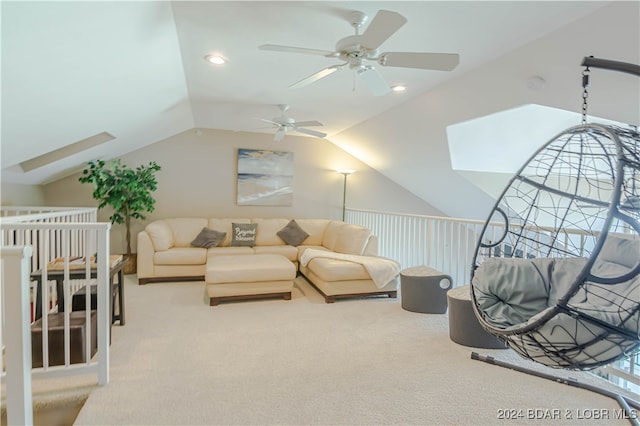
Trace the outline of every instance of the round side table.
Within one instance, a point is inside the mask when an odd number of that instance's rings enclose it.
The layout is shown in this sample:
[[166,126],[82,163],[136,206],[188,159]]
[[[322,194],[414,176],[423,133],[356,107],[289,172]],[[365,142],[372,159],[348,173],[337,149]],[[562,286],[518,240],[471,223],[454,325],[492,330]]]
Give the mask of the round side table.
[[450,339],[459,344],[466,346],[491,349],[505,349],[506,345],[501,342],[497,337],[489,333],[482,327],[473,310],[469,285],[464,285],[448,291],[447,295],[449,306],[449,329]]
[[402,308],[409,311],[421,313],[429,313],[442,314],[447,311],[447,292],[452,286],[452,277],[432,268],[423,265],[406,269],[400,272]]

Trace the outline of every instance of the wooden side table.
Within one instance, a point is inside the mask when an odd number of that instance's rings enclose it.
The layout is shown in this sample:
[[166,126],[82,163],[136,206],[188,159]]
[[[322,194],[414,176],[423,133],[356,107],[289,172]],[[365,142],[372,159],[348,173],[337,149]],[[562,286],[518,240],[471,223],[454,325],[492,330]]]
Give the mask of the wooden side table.
[[[128,260],[121,256],[111,256],[111,263],[109,272],[112,301],[112,324],[117,320],[121,326],[125,324],[124,291],[123,269]],[[58,312],[64,312],[65,303],[64,298],[64,271],[56,269],[47,271],[48,280],[56,282],[56,286],[58,297]],[[35,321],[42,317],[42,269],[31,273],[31,279],[37,282],[36,295]],[[69,270],[69,279],[82,279],[86,278],[86,273],[84,268],[75,268]],[[97,273],[96,268],[91,268],[91,278],[97,278]],[[118,314],[115,313],[115,302],[116,292],[118,296]],[[94,294],[96,285],[92,285],[91,293]],[[114,278],[117,274],[118,280],[114,284]],[[86,292],[86,287],[78,291]]]
[[[85,312],[71,312],[69,316],[69,346],[70,364],[85,363],[87,358],[93,357],[97,350],[97,311],[92,311],[90,317],[90,324],[87,326]],[[48,315],[48,326],[49,366],[61,365],[65,365],[65,342],[64,313],[54,313]],[[31,327],[32,345],[32,364],[33,368],[43,367],[43,342],[42,338],[43,328],[42,319],[38,319]],[[86,340],[89,328],[91,330],[90,353],[87,355],[86,346]]]

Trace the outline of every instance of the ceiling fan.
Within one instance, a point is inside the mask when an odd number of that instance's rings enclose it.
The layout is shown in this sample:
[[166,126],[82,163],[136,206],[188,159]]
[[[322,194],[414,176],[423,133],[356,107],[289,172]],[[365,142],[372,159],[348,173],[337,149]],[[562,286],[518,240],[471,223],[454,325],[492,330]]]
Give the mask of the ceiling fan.
[[379,46],[391,36],[408,21],[405,17],[396,12],[380,9],[363,34],[359,34],[359,30],[367,19],[367,15],[361,12],[354,11],[350,16],[351,25],[355,28],[355,34],[341,39],[337,43],[334,51],[329,51],[289,46],[269,44],[260,45],[259,49],[263,50],[320,55],[330,58],[338,58],[345,62],[330,66],[289,86],[294,89],[306,86],[327,76],[347,66],[355,72],[354,79],[357,75],[364,81],[374,95],[379,96],[389,93],[391,89],[384,79],[377,71],[374,66],[365,64],[365,61],[375,61],[382,66],[411,68],[431,70],[451,71],[459,64],[459,55],[447,53],[411,52],[390,52],[378,53]]
[[259,120],[272,124],[277,130],[274,139],[277,143],[282,140],[287,132],[291,130],[301,133],[321,138],[325,138],[328,134],[310,129],[304,128],[310,126],[323,126],[323,123],[316,121],[296,121],[292,118],[286,116],[285,112],[289,109],[289,105],[283,104],[279,104],[278,107],[281,111],[281,116],[271,119],[273,120],[261,119]]

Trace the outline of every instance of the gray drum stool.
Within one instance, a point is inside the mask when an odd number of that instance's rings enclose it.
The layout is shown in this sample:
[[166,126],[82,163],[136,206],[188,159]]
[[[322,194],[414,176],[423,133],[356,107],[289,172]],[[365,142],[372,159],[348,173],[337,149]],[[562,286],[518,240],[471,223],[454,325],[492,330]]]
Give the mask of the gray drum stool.
[[451,288],[452,284],[452,277],[427,266],[416,266],[400,271],[402,308],[411,312],[441,314],[445,313],[447,309],[447,290]]
[[470,285],[466,285],[452,289],[447,292],[447,296],[449,305],[449,332],[451,340],[462,345],[481,348],[494,349],[505,349],[506,347],[499,339],[485,330],[480,324],[474,312],[471,300]]

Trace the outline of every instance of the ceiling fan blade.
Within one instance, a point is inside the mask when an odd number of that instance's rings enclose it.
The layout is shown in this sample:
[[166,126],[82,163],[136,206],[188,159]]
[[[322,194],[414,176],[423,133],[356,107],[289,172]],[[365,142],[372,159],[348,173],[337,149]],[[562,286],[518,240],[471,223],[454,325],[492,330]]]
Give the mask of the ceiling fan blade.
[[276,122],[272,120],[263,119],[261,118],[257,118],[260,120],[264,122],[266,122],[274,125],[280,128],[281,124]]
[[380,10],[376,15],[360,38],[362,45],[370,49],[376,49],[385,41],[407,22],[407,19],[399,13],[385,10]]
[[295,126],[307,127],[314,126],[324,126],[324,124],[318,121],[300,121],[295,123]]
[[309,129],[296,127],[294,129],[298,132],[314,136],[321,138],[323,138],[328,135],[325,133]]
[[365,83],[374,96],[383,96],[391,91],[390,87],[381,75],[377,71],[374,67],[369,67],[359,72],[358,71],[358,75]]
[[274,140],[274,141],[279,142],[284,138],[286,132],[286,128],[282,127],[275,133]]
[[269,44],[259,45],[259,49],[264,50],[284,52],[297,53],[312,54],[326,56],[336,56],[335,52],[322,50],[305,48],[290,46],[279,45]]
[[344,65],[336,65],[324,69],[291,85],[288,87],[293,88],[299,88],[304,87],[331,74],[338,70],[338,69]]
[[449,71],[453,70],[459,63],[459,54],[436,53],[402,52],[388,52],[380,55],[378,62],[384,66],[414,68],[432,70]]

